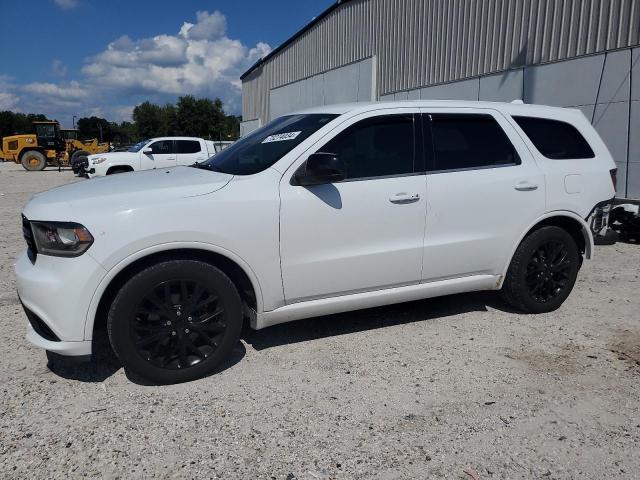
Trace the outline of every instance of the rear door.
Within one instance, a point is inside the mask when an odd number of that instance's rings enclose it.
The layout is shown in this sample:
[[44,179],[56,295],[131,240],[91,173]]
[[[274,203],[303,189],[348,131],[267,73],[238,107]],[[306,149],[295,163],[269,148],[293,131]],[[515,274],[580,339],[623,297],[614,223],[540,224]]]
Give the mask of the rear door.
[[177,165],[191,165],[197,162],[204,162],[208,157],[203,141],[192,139],[176,139],[177,149]]
[[176,160],[177,158],[175,142],[173,139],[161,139],[153,142],[147,147],[144,150],[151,147],[152,153],[146,153],[142,152],[141,157],[141,169],[147,169],[164,168],[176,166]]
[[427,180],[428,202],[424,255],[423,280],[428,281],[478,274],[501,274],[508,262],[518,240],[528,226],[545,211],[545,178],[512,126],[499,112],[488,109],[423,109],[423,128],[427,158]]

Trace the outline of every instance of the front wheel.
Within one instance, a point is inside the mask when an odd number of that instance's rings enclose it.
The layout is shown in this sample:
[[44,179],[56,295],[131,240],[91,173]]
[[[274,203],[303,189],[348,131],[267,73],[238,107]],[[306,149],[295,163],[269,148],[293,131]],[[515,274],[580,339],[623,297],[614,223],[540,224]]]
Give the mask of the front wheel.
[[575,241],[567,231],[555,226],[545,226],[528,235],[518,247],[511,261],[501,292],[503,299],[509,304],[520,310],[529,313],[542,313],[556,310],[566,299],[572,290],[575,283],[580,265],[581,257]]
[[89,152],[82,150],[76,150],[71,156],[70,161],[71,165],[73,165],[78,162],[85,159],[89,156]]
[[168,260],[144,269],[126,282],[114,299],[108,314],[107,324],[110,341],[115,352],[125,368],[145,378],[158,383],[178,383],[196,379],[210,373],[227,358],[239,340],[243,318],[240,298],[234,285],[222,271],[207,263],[195,260]]

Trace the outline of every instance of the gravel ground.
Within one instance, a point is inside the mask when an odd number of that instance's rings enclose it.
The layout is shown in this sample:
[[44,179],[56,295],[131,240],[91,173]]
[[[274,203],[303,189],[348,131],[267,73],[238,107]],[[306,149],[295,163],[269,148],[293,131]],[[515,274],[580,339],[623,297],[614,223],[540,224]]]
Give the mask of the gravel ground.
[[26,319],[16,297],[12,262],[23,246],[19,213],[31,194],[75,180],[70,172],[26,172],[18,165],[0,163],[0,319],[0,478],[216,478],[315,479],[502,478],[507,479],[640,478],[640,246],[627,244],[597,247],[595,260],[586,264],[568,301],[555,313],[533,316],[510,312],[492,292],[460,295],[302,321],[245,334],[231,362],[218,374],[191,383],[171,386],[152,386],[127,376],[100,339],[98,361],[79,365],[64,361],[48,362],[44,352],[29,346],[24,339]]

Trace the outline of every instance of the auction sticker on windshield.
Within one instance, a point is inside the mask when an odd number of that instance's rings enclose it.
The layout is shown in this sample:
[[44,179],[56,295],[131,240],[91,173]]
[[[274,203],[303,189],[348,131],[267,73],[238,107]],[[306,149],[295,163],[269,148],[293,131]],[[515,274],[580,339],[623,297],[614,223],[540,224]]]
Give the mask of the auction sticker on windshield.
[[283,141],[292,140],[296,138],[302,131],[296,131],[294,132],[289,132],[271,135],[265,138],[261,143],[267,143]]

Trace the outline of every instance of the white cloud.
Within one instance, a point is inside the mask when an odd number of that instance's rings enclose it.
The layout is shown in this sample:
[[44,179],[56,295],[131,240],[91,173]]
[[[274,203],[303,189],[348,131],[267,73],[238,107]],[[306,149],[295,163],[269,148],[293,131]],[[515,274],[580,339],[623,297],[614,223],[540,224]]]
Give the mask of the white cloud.
[[38,95],[45,96],[60,100],[74,100],[76,101],[88,97],[89,92],[76,81],[72,81],[67,84],[60,84],[37,82],[30,83],[23,86],[21,89],[28,93]]
[[[174,102],[178,96],[189,94],[200,97],[220,97],[224,103],[226,111],[236,114],[240,111],[241,83],[238,78],[247,68],[271,51],[270,45],[261,42],[250,48],[237,39],[229,38],[226,34],[226,17],[220,12],[198,11],[194,22],[183,22],[177,33],[137,39],[124,35],[109,43],[104,50],[85,60],[81,79],[56,83],[35,82],[20,87],[18,93],[26,93],[18,104],[22,110],[39,111],[56,118],[70,121],[72,115],[86,115],[100,111],[107,118],[115,120],[130,120],[133,105],[149,100],[159,103]],[[52,65],[52,73],[67,73],[64,65],[56,59]]]
[[15,96],[10,93],[0,91],[0,110],[10,110],[14,108],[18,103],[20,99],[19,97]]
[[59,7],[63,9],[71,9],[76,8],[79,4],[79,0],[54,0],[54,3]]
[[8,76],[0,74],[0,110],[10,110],[14,109],[18,105],[20,101],[20,97],[15,94],[15,87],[11,84]]
[[113,115],[114,120],[121,121],[132,121],[133,110],[135,106],[131,105],[127,105],[125,106],[119,106],[112,109]]
[[194,24],[185,21],[178,34],[182,37],[194,40],[212,40],[223,36],[226,32],[226,18],[220,12],[216,11],[210,14],[206,11],[198,11],[196,14],[197,22]]
[[239,75],[260,57],[266,55],[270,50],[269,44],[261,43],[250,49],[240,41],[226,37],[226,18],[218,11],[211,12],[198,11],[195,23],[184,22],[177,35],[162,35],[136,40],[123,36],[110,43],[107,49],[91,58],[82,70],[89,81],[105,88],[174,95],[188,94],[218,96],[226,103],[236,101],[239,94]]
[[55,58],[52,62],[51,71],[54,76],[64,77],[67,73],[67,67],[63,64],[61,60]]

